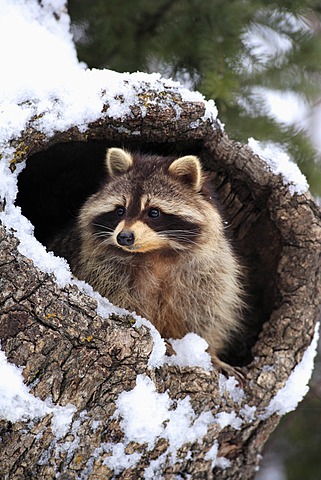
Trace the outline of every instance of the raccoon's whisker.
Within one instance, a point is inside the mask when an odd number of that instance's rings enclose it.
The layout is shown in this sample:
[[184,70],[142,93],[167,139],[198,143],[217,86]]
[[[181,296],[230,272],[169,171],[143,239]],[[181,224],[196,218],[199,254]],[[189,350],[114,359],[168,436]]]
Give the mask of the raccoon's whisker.
[[177,243],[182,242],[182,248],[184,244],[187,245],[185,244],[193,245],[197,245],[197,242],[195,242],[189,238],[187,238],[173,237],[173,238],[167,237],[171,240],[175,241]]
[[164,230],[160,233],[165,233],[169,235],[173,234],[174,235],[191,236],[196,236],[200,233],[199,232],[198,230],[192,230],[188,231],[184,230]]
[[101,228],[100,229],[100,230],[93,232],[93,236],[100,239],[101,238],[103,239],[107,237],[109,238],[112,234],[114,230],[112,228],[104,226],[104,225],[93,224],[93,226]]
[[171,240],[175,240],[177,242],[181,242],[183,244],[197,245],[197,242],[195,242],[189,238],[184,238],[176,237]]
[[176,230],[173,229],[169,230],[162,230],[161,234],[162,233],[177,233],[190,234],[197,235],[199,233],[198,230],[190,230],[174,229]]
[[193,244],[197,244],[197,242],[193,240],[199,235],[199,232],[193,231],[185,232],[187,231],[181,230],[165,230],[159,233],[162,237],[166,237],[172,240],[181,241],[185,243]]
[[103,240],[107,238],[110,238],[111,234],[112,236],[112,231],[110,232],[97,232],[92,235],[96,238],[103,239]]
[[[99,228],[103,232],[108,231],[113,232],[113,229],[112,228],[107,226],[107,225],[95,223],[91,224],[95,227]],[[95,233],[99,233],[101,232],[97,232]]]
[[168,234],[172,233],[177,234],[175,233],[179,234],[188,235],[192,234],[193,235],[197,235],[198,233],[198,231],[196,230],[181,230],[177,229],[177,230],[172,229],[170,230],[163,230],[159,233],[164,233]]

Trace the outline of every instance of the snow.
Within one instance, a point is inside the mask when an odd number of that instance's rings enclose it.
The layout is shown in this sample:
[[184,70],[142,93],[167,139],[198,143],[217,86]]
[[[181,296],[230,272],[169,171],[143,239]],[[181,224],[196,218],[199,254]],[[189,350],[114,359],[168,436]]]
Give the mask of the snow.
[[[7,201],[5,212],[0,212],[0,219],[2,223],[10,229],[13,229],[17,238],[19,238],[20,242],[18,249],[21,254],[33,260],[34,264],[42,271],[48,273],[54,273],[58,284],[62,287],[71,282],[71,273],[67,262],[64,258],[55,257],[52,252],[47,252],[46,248],[40,243],[36,239],[33,234],[34,228],[28,219],[21,214],[20,207],[16,207],[11,203]],[[0,185],[8,180],[7,186],[13,183],[12,181],[15,175],[11,174],[8,170],[3,171],[4,161],[0,165],[0,171],[4,172],[1,176]],[[12,194],[5,197],[8,200]],[[19,173],[19,168],[16,172]],[[0,196],[1,198],[1,189]]]
[[142,444],[147,443],[150,450],[155,445],[156,439],[162,434],[162,425],[168,418],[167,414],[171,402],[168,394],[157,394],[156,389],[152,381],[147,377],[137,377],[136,386],[131,392],[124,392],[118,397],[117,404],[118,414],[122,417],[121,426],[127,438]]
[[224,393],[228,393],[229,395],[235,403],[240,404],[241,404],[242,401],[244,397],[244,393],[243,389],[239,386],[238,381],[233,376],[228,378],[227,379],[224,375],[220,374],[219,377],[219,387],[221,395],[224,395]]
[[204,458],[206,461],[210,460],[212,461],[211,465],[211,469],[214,469],[215,466],[224,469],[229,467],[231,462],[230,461],[230,460],[223,457],[218,457],[218,451],[219,445],[217,441],[215,441],[213,446],[211,448],[206,454]]
[[237,416],[235,411],[233,411],[229,413],[227,412],[219,412],[215,417],[218,423],[222,430],[223,429],[229,425],[233,427],[233,428],[237,430],[241,427],[242,423],[243,423],[241,419]]
[[[181,87],[179,83],[171,80],[163,80],[159,74],[127,73],[122,74],[108,70],[86,69],[78,62],[74,45],[69,32],[69,17],[63,13],[61,22],[57,22],[50,13],[50,6],[57,2],[46,2],[46,8],[42,8],[35,0],[25,3],[18,0],[0,0],[0,44],[10,46],[0,50],[0,65],[6,65],[5,75],[0,78],[0,141],[8,141],[20,134],[30,119],[34,116],[40,117],[34,124],[39,130],[50,136],[56,131],[62,131],[77,125],[80,131],[85,131],[89,123],[102,116],[102,110],[106,102],[110,105],[104,115],[119,118],[131,114],[131,106],[137,104],[137,96],[144,93],[146,85],[157,92],[166,93],[170,90],[176,90],[181,96],[183,100],[203,102],[206,109],[205,118],[215,118],[218,113],[213,102],[206,102],[201,94]],[[146,97],[150,104],[159,102],[160,96],[156,100]],[[169,95],[164,95],[164,106],[169,99]]]
[[[124,439],[122,443],[108,444],[108,448],[113,454],[104,461],[110,469],[118,465],[116,474],[128,465],[126,464],[141,460],[139,455],[129,457],[125,452],[124,446],[132,442],[140,444],[146,444],[148,449],[152,450],[160,438],[168,441],[167,449],[163,456],[149,466],[146,470],[145,478],[151,478],[168,455],[174,463],[178,449],[187,443],[201,442],[207,432],[209,425],[216,424],[222,429],[229,426],[238,430],[243,422],[234,411],[230,413],[221,412],[214,417],[210,411],[205,411],[198,415],[194,412],[189,396],[178,400],[172,400],[167,392],[158,394],[155,384],[148,376],[138,375],[135,386],[131,391],[121,393],[116,402],[116,410],[114,414],[114,418],[120,419],[120,425],[124,434]],[[228,467],[228,460],[217,457],[217,451],[214,456],[214,449],[208,452],[208,459],[212,461],[212,466]]]
[[[282,416],[287,413],[296,409],[297,405],[303,400],[309,389],[308,385],[314,368],[314,360],[317,350],[319,335],[320,323],[316,323],[314,334],[311,343],[304,353],[301,361],[294,369],[285,384],[276,394],[263,412],[259,412],[256,406],[251,406],[243,402],[245,398],[244,391],[238,387],[235,377],[226,378],[221,374],[219,380],[220,393],[223,395],[227,393],[234,402],[242,406],[239,412],[239,417],[234,416],[235,412],[218,414],[215,418],[219,422],[222,428],[227,423],[236,429],[240,427],[243,422],[250,423],[258,418],[264,420],[274,414]],[[264,371],[269,371],[274,368],[268,365],[264,367]]]
[[206,351],[208,345],[206,341],[195,333],[188,333],[181,339],[171,339],[170,342],[176,354],[174,355],[166,357],[164,363],[171,365],[194,367],[200,367],[207,371],[212,369],[211,357]]
[[281,127],[286,128],[292,127],[299,131],[304,130],[307,134],[310,127],[311,130],[311,123],[309,119],[311,110],[311,106],[309,105],[307,100],[302,94],[288,90],[283,90],[271,89],[259,86],[254,86],[247,97],[239,97],[238,101],[239,105],[253,117],[264,115],[278,123]]
[[30,394],[28,387],[24,384],[22,374],[23,369],[19,368],[12,364],[8,363],[4,352],[0,350],[0,419],[8,420],[14,423],[19,421],[26,422],[31,420],[40,419],[50,414],[53,414],[51,425],[56,439],[63,437],[67,432],[71,423],[73,415],[76,409],[73,405],[68,405],[63,407],[59,406],[54,406],[49,399],[43,401]]
[[140,459],[142,455],[136,452],[132,454],[127,454],[125,451],[125,445],[121,443],[119,443],[112,445],[108,445],[108,450],[106,450],[111,452],[111,456],[106,459],[103,463],[109,467],[114,473],[114,475],[118,475],[120,473],[125,469],[127,469],[136,466]]
[[134,312],[133,311],[133,315],[136,321],[135,327],[139,328],[143,326],[147,327],[150,331],[154,343],[152,352],[149,358],[148,365],[149,368],[156,368],[164,364],[164,362],[166,351],[166,347],[164,339],[162,339],[157,329],[147,320],[141,317]]
[[74,405],[70,404],[66,406],[53,405],[47,398],[46,403],[49,405],[50,411],[54,413],[52,421],[52,430],[57,440],[58,439],[63,438],[69,430],[70,426],[72,422],[73,416],[77,409]]
[[295,410],[300,401],[305,397],[309,389],[308,383],[309,383],[312,373],[314,364],[314,358],[317,352],[317,348],[319,336],[320,323],[317,323],[315,330],[313,339],[310,345],[304,353],[302,360],[295,368],[291,374],[283,388],[280,389],[271,401],[265,412],[261,417],[264,419],[275,413],[279,415],[283,415],[291,411]]
[[252,138],[248,138],[248,144],[255,154],[257,154],[261,159],[265,161],[268,168],[276,175],[281,174],[284,184],[288,186],[291,195],[298,194],[302,194],[308,191],[309,186],[305,177],[302,173],[299,168],[290,158],[287,152],[281,145],[271,142],[259,142]]
[[254,421],[256,416],[256,414],[255,416],[257,410],[256,406],[250,406],[246,404],[245,406],[240,409],[240,414],[246,423],[250,423]]
[[125,440],[137,442],[141,444],[147,444],[149,449],[153,448],[160,437],[169,440],[170,447],[170,451],[174,451],[181,447],[184,443],[189,442],[193,443],[204,436],[207,430],[208,425],[213,422],[213,415],[209,412],[204,412],[197,418],[187,397],[176,402],[170,399],[168,393],[158,394],[155,385],[149,377],[141,375],[137,377],[135,388],[129,392],[123,392],[119,397],[116,403],[117,407],[117,413],[122,419],[120,424],[125,434]]

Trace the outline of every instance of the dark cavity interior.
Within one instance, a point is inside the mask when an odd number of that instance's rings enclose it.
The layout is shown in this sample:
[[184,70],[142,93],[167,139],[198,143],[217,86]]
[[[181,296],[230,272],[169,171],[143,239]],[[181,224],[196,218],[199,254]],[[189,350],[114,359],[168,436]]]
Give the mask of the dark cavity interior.
[[21,208],[23,214],[35,225],[35,237],[44,245],[64,226],[75,219],[79,209],[89,195],[95,192],[106,177],[104,158],[107,146],[119,146],[134,151],[166,155],[178,155],[197,154],[212,171],[213,183],[222,206],[223,214],[228,224],[226,231],[247,271],[246,281],[249,309],[245,315],[248,327],[243,341],[238,340],[224,358],[233,364],[247,364],[251,359],[250,351],[265,321],[269,319],[272,311],[279,302],[276,285],[277,279],[277,266],[282,248],[279,234],[269,215],[265,200],[264,196],[254,195],[241,175],[232,175],[224,169],[224,164],[214,159],[209,159],[207,152],[202,152],[200,145],[167,145],[111,144],[105,141],[91,141],[89,142],[69,142],[56,144],[46,150],[34,154],[28,158],[25,169],[19,174],[18,185],[19,191],[16,202]]

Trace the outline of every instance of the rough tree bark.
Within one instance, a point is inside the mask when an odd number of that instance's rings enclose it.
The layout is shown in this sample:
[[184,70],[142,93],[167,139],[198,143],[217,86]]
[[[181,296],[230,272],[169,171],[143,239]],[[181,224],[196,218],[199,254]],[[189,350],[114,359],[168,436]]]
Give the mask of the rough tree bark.
[[[279,421],[279,415],[265,416],[266,409],[277,392],[284,385],[311,342],[319,315],[320,291],[321,218],[309,193],[291,195],[282,178],[271,173],[264,162],[246,146],[230,140],[216,121],[204,118],[205,108],[203,103],[184,101],[173,91],[168,90],[166,102],[147,86],[129,115],[121,121],[103,115],[83,132],[76,127],[49,137],[38,131],[31,120],[27,129],[13,143],[12,170],[19,161],[28,159],[28,166],[21,176],[18,203],[35,224],[38,237],[41,241],[49,224],[59,226],[60,218],[73,194],[81,204],[81,195],[95,187],[100,154],[109,145],[122,145],[165,153],[178,152],[198,154],[207,169],[213,172],[213,181],[225,210],[237,248],[248,272],[247,286],[251,308],[248,317],[250,334],[242,360],[247,378],[243,400],[236,400],[226,391],[220,390],[216,371],[168,366],[148,370],[147,363],[154,344],[149,329],[135,326],[130,315],[102,318],[96,313],[97,302],[73,285],[59,288],[53,275],[44,274],[17,250],[18,241],[13,232],[0,229],[1,307],[0,330],[1,347],[10,362],[23,367],[23,377],[32,394],[44,400],[50,396],[55,405],[73,404],[77,409],[67,435],[57,439],[52,431],[51,416],[14,424],[1,420],[0,478],[116,478],[143,478],[145,468],[164,454],[162,469],[155,474],[155,478],[232,479],[249,479],[254,477],[264,443]],[[213,422],[202,441],[181,446],[174,462],[167,450],[167,441],[161,438],[151,451],[144,445],[132,442],[126,448],[127,453],[142,452],[139,463],[116,474],[103,462],[111,453],[101,445],[122,442],[123,434],[119,419],[113,417],[115,402],[121,392],[133,389],[138,374],[146,374],[153,380],[159,393],[168,392],[171,399],[180,400],[188,395],[196,415],[208,410],[214,414],[234,411],[241,419],[246,405],[257,407],[251,419],[244,420],[238,429]],[[218,444],[218,455],[231,461],[227,468],[211,467],[211,461],[206,455],[216,440]],[[91,177],[91,184],[82,190],[69,180],[76,177],[76,170],[82,179]],[[67,189],[55,182],[65,176]],[[72,450],[65,447],[76,441]]]

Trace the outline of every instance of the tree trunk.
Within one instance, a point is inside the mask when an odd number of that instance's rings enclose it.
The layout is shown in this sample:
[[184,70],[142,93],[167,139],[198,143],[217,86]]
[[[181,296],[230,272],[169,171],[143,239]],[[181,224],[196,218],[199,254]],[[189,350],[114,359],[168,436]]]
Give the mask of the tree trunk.
[[[3,419],[1,424],[0,478],[48,478],[132,479],[137,478],[249,479],[254,477],[265,441],[279,422],[281,409],[275,407],[275,395],[286,383],[312,341],[320,311],[320,276],[321,228],[320,213],[309,193],[291,194],[281,175],[272,174],[265,162],[248,147],[230,140],[217,121],[205,116],[205,102],[183,100],[176,88],[167,88],[166,95],[152,90],[147,82],[136,94],[131,110],[122,120],[106,115],[109,105],[105,105],[100,118],[81,132],[76,126],[50,136],[37,130],[37,118],[32,118],[20,137],[10,142],[12,170],[22,161],[27,160],[27,167],[20,175],[17,201],[23,212],[35,225],[35,233],[40,241],[61,226],[99,182],[103,153],[107,146],[122,146],[165,154],[176,153],[197,153],[206,168],[210,170],[238,251],[247,269],[247,289],[250,308],[247,317],[249,334],[243,347],[230,352],[231,362],[243,364],[246,377],[243,395],[214,370],[164,365],[154,369],[147,365],[154,345],[149,326],[135,324],[132,316],[116,310],[106,318],[97,313],[97,299],[72,284],[60,287],[52,274],[45,273],[18,250],[19,239],[7,228],[1,227],[0,246],[1,285],[0,294],[1,315],[0,328],[1,347],[10,363],[24,367],[22,374],[31,394],[44,401],[51,397],[50,412],[14,422]],[[178,412],[187,396],[191,406],[190,425],[194,428],[205,412],[211,416],[199,437],[188,436],[174,451],[169,437],[160,432],[153,446],[125,436],[121,415],[114,415],[121,392],[134,390],[137,379],[151,378],[159,395],[169,393],[170,410]],[[56,429],[57,406],[69,408],[73,418],[65,429]],[[115,455],[118,447],[122,453],[121,460]],[[4,212],[8,207],[9,200],[3,204]]]

